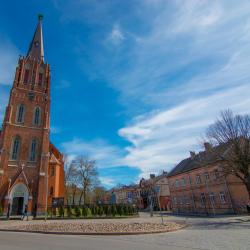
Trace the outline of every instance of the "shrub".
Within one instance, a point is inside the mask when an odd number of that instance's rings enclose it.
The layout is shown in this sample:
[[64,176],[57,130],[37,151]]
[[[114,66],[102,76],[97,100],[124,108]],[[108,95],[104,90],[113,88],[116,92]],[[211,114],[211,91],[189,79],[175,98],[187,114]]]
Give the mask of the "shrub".
[[88,208],[85,206],[83,206],[82,209],[82,216],[87,217],[88,215]]
[[47,210],[47,216],[52,216],[52,210],[53,209],[49,208]]
[[118,208],[118,213],[121,217],[122,216],[124,215],[124,211],[123,206],[119,205]]
[[92,215],[91,209],[87,207],[87,216],[89,217],[93,216]]
[[97,207],[96,206],[92,206],[91,209],[91,213],[93,216],[97,215]]
[[1,205],[0,207],[0,216],[4,215],[3,214],[3,209]]
[[106,216],[111,216],[112,212],[111,211],[111,206],[106,206],[106,214],[105,212]]
[[133,214],[133,209],[131,205],[129,205],[128,208],[128,214],[131,215]]
[[111,208],[111,212],[112,216],[116,216],[117,212],[117,209],[115,205],[112,205]]
[[81,216],[81,212],[79,206],[75,206],[74,211],[76,217],[80,217]]
[[104,214],[103,207],[101,205],[98,210],[98,215],[101,216]]
[[107,215],[108,211],[108,206],[102,206],[104,213],[105,214]]
[[125,215],[127,216],[129,211],[128,210],[128,206],[126,205],[123,206],[124,214]]
[[61,207],[59,207],[59,215],[60,217],[64,217],[64,209],[61,205]]
[[68,206],[67,209],[67,215],[68,217],[72,217],[72,210],[70,206]]

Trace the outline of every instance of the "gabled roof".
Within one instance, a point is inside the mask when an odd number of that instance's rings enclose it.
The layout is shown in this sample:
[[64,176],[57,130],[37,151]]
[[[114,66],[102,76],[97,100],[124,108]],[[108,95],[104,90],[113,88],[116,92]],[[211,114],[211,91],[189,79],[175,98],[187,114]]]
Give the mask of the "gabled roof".
[[168,175],[168,177],[174,176],[179,174],[193,170],[204,166],[209,165],[222,160],[221,155],[225,154],[229,148],[228,144],[222,144],[215,147],[211,147],[211,149],[200,152],[199,153],[194,155],[194,157],[190,157],[183,160],[172,169]]

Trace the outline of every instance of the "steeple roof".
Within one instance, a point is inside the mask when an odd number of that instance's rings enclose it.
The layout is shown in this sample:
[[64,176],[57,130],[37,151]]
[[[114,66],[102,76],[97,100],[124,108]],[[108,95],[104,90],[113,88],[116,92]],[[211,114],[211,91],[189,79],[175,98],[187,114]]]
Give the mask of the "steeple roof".
[[43,15],[39,14],[38,17],[38,23],[32,40],[30,44],[29,49],[27,54],[27,58],[29,56],[34,59],[41,61],[45,60],[44,59],[44,53],[43,40],[42,27],[42,23]]

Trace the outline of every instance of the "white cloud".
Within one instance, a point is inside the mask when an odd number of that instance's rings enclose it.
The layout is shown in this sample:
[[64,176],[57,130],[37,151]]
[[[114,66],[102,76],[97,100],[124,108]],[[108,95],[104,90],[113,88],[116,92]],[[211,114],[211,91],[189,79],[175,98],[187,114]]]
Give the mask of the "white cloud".
[[0,80],[0,84],[9,85],[11,85],[13,82],[15,72],[15,68],[16,66],[19,53],[18,49],[13,44],[13,43],[6,38],[0,36]]
[[[127,153],[118,159],[129,166],[139,167],[144,174],[161,169],[169,169],[183,158],[188,156],[188,150],[199,149],[198,140],[203,133],[207,125],[214,121],[220,110],[227,108],[232,108],[234,112],[241,113],[249,112],[250,64],[250,2],[242,0],[240,3],[232,1],[185,1],[143,0],[137,2],[136,10],[126,14],[126,18],[107,20],[107,27],[117,19],[121,26],[114,25],[109,35],[109,41],[123,42],[125,36],[121,29],[126,26],[126,37],[134,37],[135,43],[128,39],[125,52],[121,50],[111,54],[93,53],[95,60],[95,73],[106,80],[110,85],[120,93],[120,100],[132,121],[128,121],[126,126],[119,130],[119,135],[132,144],[125,149]],[[101,5],[99,12],[112,16],[112,8]]]
[[119,25],[117,24],[113,25],[113,26],[112,30],[108,36],[108,40],[112,42],[112,43],[117,45],[121,43],[125,38],[123,33]]
[[112,178],[106,177],[99,177],[99,179],[102,184],[103,185],[109,187],[113,187],[116,183]]
[[245,85],[240,87],[221,92],[210,96],[187,102],[173,108],[157,112],[156,114],[146,114],[127,127],[120,129],[119,134],[126,139],[131,142],[131,146],[127,148],[128,155],[125,158],[125,163],[130,166],[137,166],[141,169],[144,176],[148,176],[149,172],[157,172],[162,169],[169,170],[177,163],[188,155],[189,150],[200,149],[199,140],[204,133],[207,126],[214,121],[218,114],[219,110],[229,108],[238,113],[247,113],[249,110],[250,100],[248,94],[249,85]]
[[58,134],[62,132],[61,128],[53,126],[50,127],[50,132],[53,134]]
[[100,139],[89,142],[88,141],[84,141],[78,138],[74,138],[73,140],[66,142],[62,143],[62,147],[65,154],[69,156],[72,160],[75,156],[80,155],[87,156],[97,161],[98,166],[102,168],[122,165],[122,160],[123,154],[122,150],[118,147],[109,144],[103,140]]

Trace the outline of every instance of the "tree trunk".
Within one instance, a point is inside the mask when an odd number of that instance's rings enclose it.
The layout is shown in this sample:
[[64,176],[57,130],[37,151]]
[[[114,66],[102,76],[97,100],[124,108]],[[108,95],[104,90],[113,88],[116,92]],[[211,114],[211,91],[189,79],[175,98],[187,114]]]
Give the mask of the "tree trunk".
[[86,204],[86,188],[84,187],[83,191],[84,205]]
[[83,191],[81,191],[79,202],[79,205],[81,205],[82,198],[83,194]]

